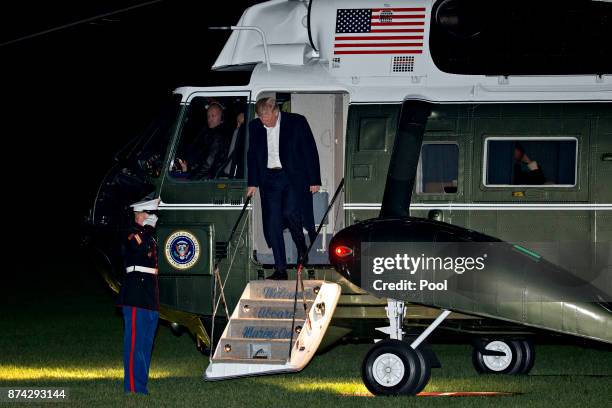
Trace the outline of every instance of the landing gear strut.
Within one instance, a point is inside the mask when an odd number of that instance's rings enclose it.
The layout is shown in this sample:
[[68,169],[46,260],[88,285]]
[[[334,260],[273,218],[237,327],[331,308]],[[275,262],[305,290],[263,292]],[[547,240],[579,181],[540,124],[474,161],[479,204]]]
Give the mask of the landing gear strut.
[[369,391],[376,395],[415,395],[424,389],[430,380],[431,372],[431,367],[429,362],[418,347],[442,322],[451,313],[446,309],[410,344],[402,340],[404,334],[402,328],[404,313],[404,302],[388,299],[387,314],[391,326],[377,329],[389,335],[390,338],[378,342],[368,351],[362,365],[362,378]]

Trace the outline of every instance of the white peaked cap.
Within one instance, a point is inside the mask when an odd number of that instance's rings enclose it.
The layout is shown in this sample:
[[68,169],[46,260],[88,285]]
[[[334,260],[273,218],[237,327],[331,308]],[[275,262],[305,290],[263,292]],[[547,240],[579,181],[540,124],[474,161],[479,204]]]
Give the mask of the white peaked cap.
[[132,207],[134,212],[149,211],[154,211],[158,209],[160,198],[155,198],[157,199],[142,201],[130,205],[131,208]]

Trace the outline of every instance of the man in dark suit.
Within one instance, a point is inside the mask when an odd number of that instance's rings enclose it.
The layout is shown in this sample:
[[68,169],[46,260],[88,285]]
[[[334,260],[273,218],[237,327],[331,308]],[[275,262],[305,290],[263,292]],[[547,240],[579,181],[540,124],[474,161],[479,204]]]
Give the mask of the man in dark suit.
[[307,205],[303,202],[310,202],[310,212],[312,212],[312,194],[320,190],[321,180],[318,153],[312,132],[305,117],[294,113],[280,112],[274,98],[263,98],[258,100],[255,107],[258,118],[249,123],[249,147],[247,159],[248,173],[248,184],[247,195],[252,196],[260,189],[264,235],[268,246],[272,248],[275,264],[275,271],[268,279],[286,280],[288,276],[283,235],[283,228],[287,226],[298,251],[298,262],[307,263],[307,249],[302,228],[304,219],[308,217]]

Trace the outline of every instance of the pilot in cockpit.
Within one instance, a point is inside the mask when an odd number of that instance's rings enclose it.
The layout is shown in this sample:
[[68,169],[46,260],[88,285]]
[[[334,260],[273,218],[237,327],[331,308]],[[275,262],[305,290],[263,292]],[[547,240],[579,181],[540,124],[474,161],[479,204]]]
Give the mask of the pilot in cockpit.
[[226,129],[223,125],[223,112],[224,108],[219,102],[211,102],[207,107],[207,127],[201,130],[192,141],[179,152],[179,156],[175,161],[176,168],[181,173],[184,178],[193,179],[203,179],[214,178],[216,174],[226,160],[229,144],[229,140]]

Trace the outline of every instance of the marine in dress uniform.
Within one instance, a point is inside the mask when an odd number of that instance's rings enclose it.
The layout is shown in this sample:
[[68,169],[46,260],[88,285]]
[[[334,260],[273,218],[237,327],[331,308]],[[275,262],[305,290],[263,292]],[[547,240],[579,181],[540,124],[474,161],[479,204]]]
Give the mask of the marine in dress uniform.
[[120,290],[117,304],[122,308],[124,319],[124,389],[126,393],[137,393],[148,394],[147,383],[153,343],[157,327],[159,315],[159,301],[157,271],[157,247],[155,239],[155,227],[157,220],[157,216],[146,212],[157,210],[159,200],[151,200],[133,204],[135,222],[128,233],[124,246],[125,277]]

